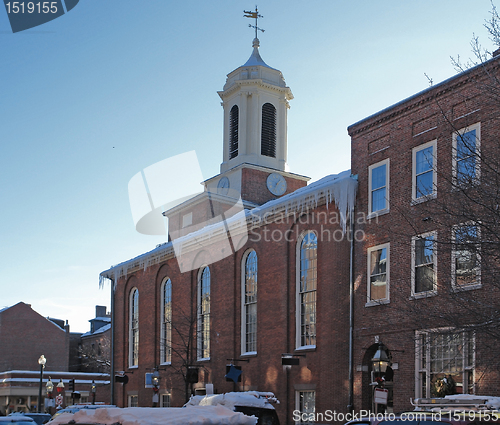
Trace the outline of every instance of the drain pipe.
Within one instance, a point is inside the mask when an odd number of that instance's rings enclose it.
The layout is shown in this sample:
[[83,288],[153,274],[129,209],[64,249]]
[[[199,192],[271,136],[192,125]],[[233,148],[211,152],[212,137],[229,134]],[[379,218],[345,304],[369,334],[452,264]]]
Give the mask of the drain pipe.
[[115,365],[114,361],[115,341],[115,292],[114,294],[115,286],[115,279],[110,279],[111,283],[111,300],[110,304],[111,312],[111,335],[110,372],[110,399],[111,405],[115,405],[114,401],[115,397]]
[[354,358],[353,349],[354,323],[354,238],[354,206],[350,213],[350,238],[351,236],[350,245],[350,277],[349,310],[349,363],[348,370],[349,376],[348,380],[349,384],[348,395],[348,407],[347,405],[348,412],[353,412],[354,408],[353,379],[354,381],[353,370],[353,356]]

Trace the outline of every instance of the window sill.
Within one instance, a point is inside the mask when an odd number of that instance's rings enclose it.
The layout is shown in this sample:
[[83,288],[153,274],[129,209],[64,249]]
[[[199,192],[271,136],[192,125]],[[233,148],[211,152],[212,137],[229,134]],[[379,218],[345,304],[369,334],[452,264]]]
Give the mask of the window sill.
[[436,198],[437,197],[437,193],[433,193],[433,194],[421,197],[416,199],[414,197],[411,201],[410,205],[412,206],[420,204]]
[[380,216],[382,216],[387,214],[391,211],[390,210],[388,207],[387,209],[385,209],[373,212],[368,214],[367,217],[368,220],[375,218],[377,218]]
[[138,369],[138,365],[132,365],[134,366],[129,366],[128,369]]
[[160,366],[170,366],[172,364],[170,360],[169,362],[164,362],[160,363]]
[[480,283],[476,283],[464,285],[456,285],[452,284],[452,292],[456,293],[466,291],[478,289],[482,288],[482,284],[479,282]]
[[387,299],[382,299],[380,300],[372,300],[365,303],[365,307],[370,307],[382,305],[389,304],[391,300]]
[[411,300],[428,298],[433,297],[438,295],[437,290],[433,290],[433,291],[422,292],[420,293],[412,294],[409,299]]
[[253,352],[247,352],[241,353],[241,357],[255,357],[257,356],[257,352],[255,351]]
[[296,347],[294,351],[315,351],[316,349],[316,345],[310,345],[306,346]]
[[198,358],[197,361],[200,362],[205,362],[210,361],[210,357],[206,358]]

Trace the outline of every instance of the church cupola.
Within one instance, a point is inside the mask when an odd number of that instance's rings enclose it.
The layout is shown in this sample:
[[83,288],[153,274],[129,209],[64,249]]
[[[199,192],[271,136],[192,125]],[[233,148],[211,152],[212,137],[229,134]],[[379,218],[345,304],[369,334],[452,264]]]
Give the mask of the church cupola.
[[224,138],[223,161],[221,165],[221,174],[241,164],[250,164],[282,171],[288,171],[287,158],[287,113],[289,106],[289,100],[293,99],[292,91],[286,85],[282,72],[267,65],[262,59],[259,52],[259,40],[257,36],[253,41],[253,52],[246,63],[228,74],[223,90],[218,93],[222,100],[222,105],[224,109]]

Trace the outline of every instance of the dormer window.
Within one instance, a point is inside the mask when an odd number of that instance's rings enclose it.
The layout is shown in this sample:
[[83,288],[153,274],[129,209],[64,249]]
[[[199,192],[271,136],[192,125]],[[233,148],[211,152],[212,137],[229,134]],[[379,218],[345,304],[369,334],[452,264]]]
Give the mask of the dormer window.
[[273,105],[269,103],[265,103],[262,108],[262,120],[261,143],[261,155],[276,158],[276,109]]
[[238,156],[238,147],[239,113],[239,109],[237,105],[234,105],[230,111],[229,134],[229,159],[232,159]]

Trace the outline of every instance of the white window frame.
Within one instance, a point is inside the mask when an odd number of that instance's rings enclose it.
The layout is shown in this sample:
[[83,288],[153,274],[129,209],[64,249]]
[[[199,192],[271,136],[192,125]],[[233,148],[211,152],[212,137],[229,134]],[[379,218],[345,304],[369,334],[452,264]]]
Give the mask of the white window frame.
[[[137,368],[139,363],[139,298],[140,294],[138,288],[134,287],[130,292],[129,299],[129,368]],[[134,303],[135,293],[137,293],[137,305],[134,309]],[[134,320],[134,310],[136,310],[137,318],[138,319]]]
[[[390,302],[390,243],[383,244],[368,248],[367,253],[367,301],[365,306],[373,306],[382,304],[386,304]],[[377,300],[371,299],[371,271],[372,267],[371,260],[371,255],[374,251],[378,251],[386,248],[386,297]]]
[[[138,407],[138,395],[136,394],[131,394],[133,395],[128,395],[128,407]],[[132,400],[135,400],[135,402],[134,404]]]
[[[311,421],[308,420],[304,421],[301,419],[313,416],[312,417],[316,418],[315,410],[316,404],[316,390],[295,390],[295,407],[294,416],[296,416],[295,413],[296,411],[300,417],[299,421],[295,421],[295,424],[308,424],[315,423],[315,420]],[[309,406],[307,410],[303,404],[303,397],[307,394],[312,395],[313,401],[314,406]]]
[[[411,297],[415,299],[419,298],[423,298],[431,296],[437,295],[437,275],[437,246],[436,242],[437,238],[437,234],[436,230],[431,232],[426,233],[413,237],[412,236],[411,255]],[[428,237],[433,235],[433,260],[434,282],[433,289],[428,291],[415,292],[416,276],[415,270],[416,266],[416,240],[423,239]]]
[[[199,269],[197,281],[197,355],[198,361],[203,361],[210,360],[210,323],[211,319],[210,315],[211,303],[211,272],[208,265],[204,265]],[[202,280],[205,269],[208,269],[208,287],[209,289],[208,312],[203,312],[202,287]],[[208,348],[204,349],[205,341]],[[208,331],[208,336],[204,334]],[[202,326],[203,323],[205,327]]]
[[[389,196],[390,168],[390,162],[389,158],[386,159],[375,164],[369,165],[368,182],[368,218],[387,213],[390,209]],[[373,189],[372,188],[372,171],[384,165],[386,166],[385,187],[386,194],[385,198],[386,202],[385,208],[379,210],[373,211],[372,198]]]
[[318,237],[314,231],[304,231],[298,239],[296,246],[296,349],[299,350],[316,348],[316,344],[302,345],[302,305],[301,298],[302,294],[301,289],[301,266],[302,262],[301,253],[302,244],[307,235],[312,234],[316,237],[316,273],[314,278],[316,282],[316,289],[313,291],[305,291],[308,292],[315,292],[316,297],[315,302],[314,326],[315,330],[315,341],[317,341],[317,284],[318,276],[317,278],[318,266]]
[[[431,141],[413,148],[412,153],[412,203],[418,203],[423,202],[436,197],[437,195],[437,140]],[[418,152],[432,146],[433,150],[433,163],[431,171],[433,178],[432,177],[433,185],[432,191],[430,194],[421,196],[417,198],[417,191],[416,158]]]
[[[160,333],[160,363],[163,365],[171,364],[172,354],[172,350],[171,346],[172,342],[172,283],[170,277],[164,278],[160,288],[161,292],[161,310]],[[168,285],[170,289],[169,292],[169,299],[167,300],[165,291]],[[166,316],[167,302],[168,301],[168,313]]]
[[[471,394],[475,394],[475,383],[476,343],[475,332],[460,329],[446,328],[435,328],[437,329],[420,330],[415,332],[415,398],[431,398],[431,387],[430,389],[432,375],[431,360],[431,351],[430,336],[434,336],[440,334],[457,334],[461,333],[463,338],[463,344],[462,363],[463,367],[462,374],[462,383],[466,385],[468,391],[469,384],[472,388]],[[422,350],[425,350],[425,356],[422,357]],[[425,390],[423,387],[425,380]],[[425,379],[422,378],[425,374]],[[448,372],[441,372],[445,374]]]
[[451,267],[451,277],[452,289],[455,291],[469,290],[481,288],[481,256],[479,248],[474,253],[476,256],[476,260],[478,265],[476,271],[476,278],[475,282],[468,284],[457,284],[456,279],[456,262],[457,254],[459,250],[455,248],[456,236],[457,229],[464,227],[474,227],[476,228],[478,244],[481,239],[480,228],[477,223],[471,223],[470,222],[457,225],[453,226],[452,231],[452,244]]
[[[255,350],[247,350],[248,335],[247,324],[248,310],[254,306],[257,312],[258,280],[258,257],[255,250],[250,249],[243,256],[241,264],[241,355],[257,355],[257,323],[255,323],[255,331],[253,332],[255,340]],[[246,296],[247,276],[247,262],[251,255],[255,255],[255,268],[254,272],[255,284],[255,301],[247,302]]]
[[[167,408],[171,407],[171,394],[170,392],[166,392],[161,394],[160,395],[160,403],[159,403],[161,408]],[[165,399],[167,400],[165,404]],[[166,404],[168,405],[165,405]]]
[[453,144],[452,159],[453,181],[454,185],[459,186],[461,185],[458,179],[458,168],[457,141],[458,137],[466,133],[474,130],[476,131],[475,148],[475,172],[474,177],[472,180],[473,183],[477,183],[480,179],[480,171],[481,137],[481,129],[480,122],[471,125],[463,128],[459,130],[454,132],[452,138]]

